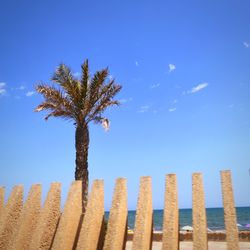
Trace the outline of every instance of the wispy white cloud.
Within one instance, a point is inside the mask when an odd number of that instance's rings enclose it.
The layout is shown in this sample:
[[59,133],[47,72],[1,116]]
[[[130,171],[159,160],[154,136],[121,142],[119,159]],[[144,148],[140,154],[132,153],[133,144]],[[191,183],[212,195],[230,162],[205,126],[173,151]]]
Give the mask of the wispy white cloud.
[[139,66],[139,62],[137,61],[135,61],[135,66],[139,67],[137,66]]
[[11,90],[21,90],[21,91],[25,89],[26,87],[23,85],[20,86],[15,88],[11,88]]
[[0,82],[0,88],[2,88],[6,86],[6,83],[4,82]]
[[5,94],[6,92],[6,83],[4,82],[0,82],[0,96]]
[[158,83],[156,84],[154,84],[149,87],[152,89],[157,88],[161,85]]
[[169,112],[173,112],[177,110],[177,108],[175,107],[173,108],[169,108],[168,112],[169,110]]
[[17,89],[22,90],[26,89],[24,88],[26,87],[22,85]]
[[169,69],[169,73],[175,70],[176,70],[176,65],[172,64],[170,64],[168,65]]
[[143,105],[145,106],[141,106],[138,112],[140,113],[144,113],[149,111],[150,107],[149,105]]
[[250,48],[250,43],[246,42],[243,43],[243,44],[246,48]]
[[33,91],[28,91],[26,94],[27,97],[29,97],[35,94],[35,92]]
[[124,98],[119,100],[120,103],[125,103],[130,102],[134,99],[131,97],[127,98]]
[[73,75],[75,77],[79,77],[80,76],[80,72],[74,72]]
[[176,98],[173,102],[174,104],[178,103],[178,100]]
[[2,95],[6,93],[6,90],[4,89],[0,89],[0,95]]
[[190,90],[186,93],[189,93],[190,94],[198,92],[207,87],[208,87],[209,84],[205,82],[203,83],[201,83],[194,87]]

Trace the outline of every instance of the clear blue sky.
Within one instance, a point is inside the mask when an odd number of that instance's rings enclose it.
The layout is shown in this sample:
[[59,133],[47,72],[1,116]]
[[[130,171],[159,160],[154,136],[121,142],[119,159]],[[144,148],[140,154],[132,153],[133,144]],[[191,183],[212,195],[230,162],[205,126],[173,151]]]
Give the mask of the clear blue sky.
[[250,187],[250,29],[250,4],[249,0],[195,1],[33,1],[2,0],[0,4],[0,118],[0,184],[6,186],[8,195],[14,184],[20,183],[24,184],[26,194],[31,183],[42,183],[46,193],[50,182],[59,181],[63,183],[63,201],[70,183],[74,177],[74,163],[75,157],[73,124],[59,119],[43,120],[45,113],[34,113],[33,109],[41,102],[42,98],[34,92],[34,85],[39,81],[48,82],[57,65],[62,62],[68,64],[77,75],[80,70],[80,64],[88,57],[92,71],[109,66],[111,75],[124,86],[118,98],[123,103],[122,107],[109,109],[106,114],[111,120],[111,130],[106,134],[101,126],[91,125],[90,129],[91,137],[89,160],[90,180],[102,177],[105,181],[105,209],[110,207],[115,178],[124,177],[128,178],[129,208],[136,208],[136,203],[140,176],[151,175],[153,180],[153,200],[155,208],[163,208],[164,184],[165,173],[176,173],[178,178],[179,198],[180,207],[191,207],[191,173],[199,171],[204,174],[207,207],[222,206],[219,171],[225,169],[232,169],[236,206],[250,205],[249,191]]

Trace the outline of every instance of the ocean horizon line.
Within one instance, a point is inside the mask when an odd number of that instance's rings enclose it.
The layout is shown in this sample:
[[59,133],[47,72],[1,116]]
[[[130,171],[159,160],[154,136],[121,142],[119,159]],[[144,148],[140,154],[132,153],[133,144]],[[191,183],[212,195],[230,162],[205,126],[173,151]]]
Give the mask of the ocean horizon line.
[[[223,207],[207,207],[204,209],[223,209]],[[250,205],[246,206],[235,206],[236,210],[238,208],[250,208]],[[157,208],[153,209],[153,211],[160,211],[165,209],[163,208]],[[192,210],[192,208],[179,208],[179,210]],[[128,212],[136,212],[136,209],[128,209]],[[105,214],[107,212],[110,212],[110,210],[105,210]]]

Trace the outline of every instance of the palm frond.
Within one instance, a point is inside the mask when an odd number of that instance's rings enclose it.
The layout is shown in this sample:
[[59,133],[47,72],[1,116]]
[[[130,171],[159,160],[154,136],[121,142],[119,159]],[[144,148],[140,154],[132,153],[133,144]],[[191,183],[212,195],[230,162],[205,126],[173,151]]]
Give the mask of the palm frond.
[[107,118],[103,118],[102,121],[102,125],[106,133],[110,128],[110,122]]
[[45,110],[55,110],[57,107],[54,103],[44,102],[42,103],[36,107],[34,111],[37,112],[39,112]]
[[93,106],[91,110],[88,114],[87,122],[88,120],[88,122],[94,119],[95,119],[96,116],[100,116],[105,110],[108,107],[115,105],[120,105],[120,102],[117,100],[113,100],[113,97],[121,90],[121,86],[119,85],[112,85],[105,93],[104,91],[101,97],[100,97],[98,102]]
[[51,117],[60,117],[66,120],[72,120],[70,119],[74,120],[74,117],[73,119],[72,114],[66,111],[62,110],[56,110],[50,113],[44,118],[46,121]]
[[86,61],[81,65],[82,72],[81,83],[81,96],[83,100],[86,98],[88,86],[89,78],[90,77],[89,74],[89,69],[88,60],[84,60]]
[[53,81],[57,83],[63,87],[67,87],[68,83],[71,83],[74,79],[72,72],[70,68],[64,64],[60,64],[57,68],[51,79]]
[[119,101],[115,100],[113,100],[114,96],[121,90],[121,86],[119,85],[112,85],[111,87],[104,92],[103,93],[101,97],[100,97],[98,102],[96,106],[95,104],[95,110],[99,110],[101,111],[105,109],[106,107],[114,105],[119,105],[120,103]]
[[52,77],[51,80],[58,84],[63,88],[64,92],[68,95],[72,102],[77,103],[75,104],[79,103],[79,100],[81,100],[81,86],[80,82],[76,79],[74,77],[72,72],[70,68],[64,64],[60,64],[56,70],[56,71]]
[[102,88],[102,86],[104,86],[106,78],[108,75],[108,68],[105,69],[100,71],[98,71],[96,72],[92,79],[90,83],[88,94],[88,101],[91,103],[97,102],[95,101],[98,100],[100,91]]
[[[40,85],[36,86],[36,91],[44,96],[44,102],[37,106],[35,110],[36,112],[40,112],[41,111],[46,110],[58,113],[60,112],[67,116],[71,119],[76,119],[77,115],[72,104],[68,98],[68,97],[63,94],[62,91],[52,86],[44,85]],[[47,116],[50,117],[51,115]]]
[[55,87],[42,84],[36,86],[36,91],[41,94],[42,94],[45,99],[47,103],[52,103],[58,106],[58,105],[62,105],[66,107],[67,109],[71,109],[72,107],[67,95],[66,95],[59,89],[55,88]]
[[110,122],[107,118],[100,116],[95,116],[95,117],[92,121],[97,124],[101,124],[106,132],[109,130],[110,126]]
[[100,116],[95,116],[92,121],[97,124],[101,123],[102,119],[104,119],[104,117]]
[[115,80],[113,78],[111,81],[106,84],[103,84],[99,89],[95,96],[95,98],[90,99],[89,97],[88,99],[85,106],[84,114],[86,114],[86,117],[92,111],[94,107],[98,106],[98,104],[104,96],[109,95],[111,91],[112,93],[114,86],[120,86],[115,84]]

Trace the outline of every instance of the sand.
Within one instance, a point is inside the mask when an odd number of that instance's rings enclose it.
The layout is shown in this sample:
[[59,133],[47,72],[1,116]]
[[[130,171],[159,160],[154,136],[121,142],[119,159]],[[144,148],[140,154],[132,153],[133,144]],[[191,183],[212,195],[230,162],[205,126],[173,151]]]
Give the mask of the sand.
[[[227,249],[226,242],[215,242],[212,241],[208,242],[208,249],[211,250],[216,250]],[[180,242],[180,250],[192,250],[193,248],[193,243],[191,242]],[[250,250],[250,242],[240,242],[239,244],[241,250]],[[162,244],[161,242],[153,242],[153,246],[152,249],[155,250],[161,250]],[[127,241],[126,248],[126,250],[131,250],[132,248],[132,243],[131,241]]]

